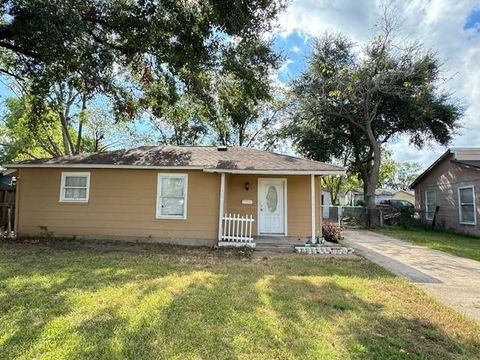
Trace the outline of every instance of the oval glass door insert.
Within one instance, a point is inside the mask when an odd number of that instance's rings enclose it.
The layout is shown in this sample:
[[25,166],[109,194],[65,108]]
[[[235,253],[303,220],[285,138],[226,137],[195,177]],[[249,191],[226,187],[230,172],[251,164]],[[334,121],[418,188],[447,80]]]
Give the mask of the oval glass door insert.
[[268,210],[272,213],[276,211],[278,203],[278,196],[277,191],[275,186],[269,186],[266,197]]

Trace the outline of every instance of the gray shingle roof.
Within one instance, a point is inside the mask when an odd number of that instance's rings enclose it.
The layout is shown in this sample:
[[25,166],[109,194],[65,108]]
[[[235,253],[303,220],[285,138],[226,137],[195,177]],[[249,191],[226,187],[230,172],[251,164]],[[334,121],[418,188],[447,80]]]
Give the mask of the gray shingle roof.
[[49,159],[24,161],[7,167],[37,166],[42,167],[52,167],[81,165],[85,167],[89,165],[159,167],[184,167],[204,169],[233,170],[294,171],[342,172],[344,168],[330,164],[256,149],[241,147],[228,147],[226,151],[219,151],[217,147],[201,146],[145,146],[136,148],[117,150],[101,153],[90,153]]

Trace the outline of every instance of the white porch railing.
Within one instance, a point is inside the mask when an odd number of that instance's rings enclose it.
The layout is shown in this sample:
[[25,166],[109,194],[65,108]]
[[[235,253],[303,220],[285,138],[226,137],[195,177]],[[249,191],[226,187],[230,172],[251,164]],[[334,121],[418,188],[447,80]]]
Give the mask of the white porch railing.
[[222,218],[222,228],[221,241],[219,242],[219,246],[255,246],[254,240],[252,234],[252,227],[254,220],[252,215],[226,214]]

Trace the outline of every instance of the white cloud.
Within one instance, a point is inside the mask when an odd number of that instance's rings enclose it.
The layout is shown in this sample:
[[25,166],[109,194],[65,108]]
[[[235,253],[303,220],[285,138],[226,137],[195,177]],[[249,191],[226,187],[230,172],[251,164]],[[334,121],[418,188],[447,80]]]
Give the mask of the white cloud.
[[292,52],[296,53],[300,52],[301,49],[297,46],[293,46],[291,49]]
[[291,59],[286,59],[282,64],[278,70],[279,73],[282,73],[288,71],[288,66],[295,62]]
[[428,145],[420,151],[415,147],[409,143],[409,138],[403,137],[399,139],[390,143],[389,148],[392,152],[395,160],[399,162],[410,161],[416,162],[420,163],[422,167],[426,168],[438,158],[442,154],[446,151],[446,148],[437,144]]
[[[434,50],[444,63],[443,68],[447,76],[453,78],[445,84],[445,88],[453,93],[467,107],[463,121],[465,126],[454,140],[451,146],[471,146],[480,145],[480,64],[480,34],[476,28],[464,29],[465,21],[471,10],[478,6],[478,1],[468,0],[456,2],[449,0],[421,0],[403,1],[399,0],[394,3],[399,19],[403,21],[401,37],[420,40],[426,48]],[[316,37],[326,31],[341,32],[348,35],[356,42],[364,42],[370,38],[380,10],[381,0],[365,0],[359,1],[337,0],[294,0],[286,11],[279,19],[281,36],[286,36],[294,30]],[[425,166],[439,156],[445,149],[439,145],[419,151],[409,146],[407,139],[400,139],[391,144],[396,159],[419,161]]]

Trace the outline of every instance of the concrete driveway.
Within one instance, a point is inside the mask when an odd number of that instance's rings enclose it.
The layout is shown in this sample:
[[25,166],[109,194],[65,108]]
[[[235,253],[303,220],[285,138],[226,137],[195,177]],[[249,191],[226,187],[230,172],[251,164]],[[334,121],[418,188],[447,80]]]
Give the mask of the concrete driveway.
[[480,262],[452,255],[439,251],[412,244],[398,239],[368,231],[360,230],[346,230],[344,234],[346,243],[352,246],[358,253],[396,274],[404,277],[421,287],[441,301],[453,307],[460,312],[480,323]]

